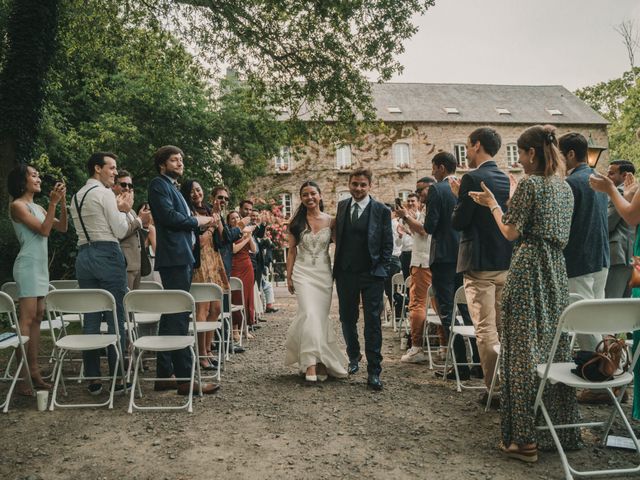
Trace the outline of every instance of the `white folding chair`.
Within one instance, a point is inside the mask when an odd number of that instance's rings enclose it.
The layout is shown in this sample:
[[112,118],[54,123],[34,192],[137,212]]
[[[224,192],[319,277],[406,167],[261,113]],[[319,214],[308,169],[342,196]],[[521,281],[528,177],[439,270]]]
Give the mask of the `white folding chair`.
[[[392,298],[393,300],[391,303],[391,319],[393,330],[396,331],[398,330],[398,324],[401,318],[397,318],[396,314],[395,293],[402,295],[403,301],[406,295],[406,290],[405,281],[402,273],[400,272],[393,275],[391,281]],[[404,311],[404,303],[403,303],[401,311]]]
[[423,333],[423,348],[426,345],[429,362],[429,369],[433,370],[434,366],[439,367],[443,367],[443,364],[438,364],[433,361],[431,346],[431,340],[436,338],[439,342],[440,337],[437,335],[429,334],[429,327],[433,325],[436,329],[442,327],[441,319],[437,312],[433,310],[433,303],[432,301],[435,297],[435,291],[431,285],[428,290],[427,298],[426,313],[427,311],[425,325]]
[[[485,408],[485,413],[490,409],[491,401],[493,397],[496,381],[499,374],[500,369],[501,355],[501,349],[499,344],[494,347],[494,352],[497,354],[496,365],[487,398],[487,402]],[[584,298],[581,295],[573,293],[569,294],[569,305],[570,305]],[[573,345],[575,341],[575,335],[571,335],[571,344],[570,349],[573,350]]]
[[[128,412],[132,413],[134,408],[140,410],[174,410],[187,409],[190,414],[193,410],[193,390],[196,373],[201,396],[202,383],[199,363],[197,359],[199,355],[197,342],[195,337],[196,327],[195,300],[190,294],[181,290],[135,290],[127,293],[124,298],[124,303],[127,321],[131,332],[136,327],[130,323],[136,323],[136,314],[142,313],[169,314],[188,312],[191,316],[192,330],[186,335],[143,336],[133,341],[133,356],[135,365]],[[163,378],[140,378],[139,374],[143,352],[166,352],[180,350],[188,348],[192,356],[191,376],[187,378],[183,377],[174,380],[190,382],[188,399],[185,404],[177,406],[143,406],[135,404],[135,393],[137,388],[139,396],[142,397],[141,380],[150,381],[167,380]]]
[[[24,345],[29,341],[29,337],[21,335],[19,327],[18,320],[13,299],[6,292],[0,292],[0,314],[6,314],[9,319],[9,325],[13,332],[9,332],[7,337],[0,340],[0,351],[11,347],[14,351],[8,361],[3,380],[10,381],[9,389],[2,404],[0,406],[5,414],[8,411],[12,395],[16,384],[20,378],[20,372],[24,370],[27,374],[23,378],[28,382],[30,389],[34,390],[30,374]],[[10,369],[15,353],[20,350],[20,360],[17,364],[15,372],[11,376]]]
[[[410,327],[407,316],[408,314],[408,309],[407,294],[410,290],[412,281],[410,275],[405,279],[403,279],[403,298],[401,306],[401,314],[398,320],[398,327],[397,329],[399,338],[404,334],[410,334]],[[403,326],[405,327],[403,331]]]
[[[211,376],[202,375],[202,378],[216,378],[219,382],[223,356],[222,353],[224,342],[223,343],[222,327],[223,325],[221,321],[197,321],[193,324],[190,324],[190,332],[195,324],[198,333],[214,332],[218,340],[218,364],[216,370],[216,374]],[[212,283],[192,283],[190,292],[196,303],[218,301],[222,303],[223,297],[223,291],[221,287]],[[198,359],[208,359],[206,352],[202,352]]]
[[[562,335],[571,332],[579,334],[619,334],[640,329],[640,299],[607,299],[603,300],[582,300],[569,305],[561,315],[554,340],[548,358],[550,362],[537,365],[537,373],[541,380],[532,413],[535,417],[540,409],[547,426],[539,426],[538,429],[550,431],[561,459],[566,479],[573,479],[573,476],[631,475],[640,473],[640,464],[633,468],[617,468],[605,470],[579,471],[570,466],[556,431],[561,428],[604,427],[601,445],[604,446],[616,415],[619,415],[635,447],[636,453],[640,454],[640,444],[620,404],[620,400],[626,389],[634,380],[633,370],[640,354],[640,349],[636,350],[628,371],[615,376],[612,380],[600,382],[590,382],[570,372],[576,367],[575,362],[553,362]],[[605,390],[613,403],[612,411],[607,421],[593,422],[586,422],[575,424],[553,425],[543,400],[543,393],[548,383],[552,384],[561,383],[573,388],[597,390]],[[620,388],[617,397],[613,392],[613,388]]]
[[467,341],[468,355],[472,355],[473,351],[471,343],[471,339],[477,338],[474,325],[465,325],[462,316],[458,317],[459,311],[459,305],[467,305],[467,301],[465,293],[464,287],[459,287],[455,293],[454,298],[454,302],[452,316],[452,325],[451,325],[444,370],[444,374],[446,375],[449,359],[451,359],[456,378],[456,387],[458,392],[461,392],[463,388],[468,389],[487,389],[484,385],[480,386],[463,384],[460,379],[458,368],[459,365],[465,365],[469,367],[479,366],[480,363],[469,361],[462,363],[458,363],[455,356],[453,348],[454,341],[456,336],[462,336]]
[[163,286],[160,282],[148,280],[142,280],[138,288],[140,290],[163,290]]
[[75,289],[79,288],[78,281],[71,279],[65,280],[50,280],[49,283],[52,286],[57,290],[62,290]]
[[[115,299],[110,292],[100,289],[73,289],[69,290],[54,290],[48,293],[45,299],[47,315],[50,318],[54,316],[60,316],[68,313],[83,314],[110,311],[113,317],[114,327],[114,334],[68,334],[55,341],[58,352],[52,375],[55,379],[49,410],[53,411],[55,407],[92,407],[107,406],[112,409],[118,370],[119,366],[122,374],[123,389],[125,389],[125,373],[123,353],[120,344],[120,336],[125,333],[119,331]],[[111,388],[108,400],[102,403],[80,404],[62,404],[57,401],[58,388],[62,382],[63,395],[67,395],[63,372],[64,358],[70,352],[81,352],[107,348],[111,345],[116,353],[116,363],[111,376],[87,377],[81,374],[81,380],[110,380]],[[77,380],[79,377],[68,377]]]
[[[245,334],[248,334],[247,313],[245,307],[245,298],[244,294],[243,283],[241,279],[236,277],[230,277],[229,282],[230,286],[229,297],[229,301],[231,316],[235,312],[240,312],[242,316],[242,320],[240,332],[240,338],[239,345],[243,347],[243,338]],[[239,291],[241,295],[241,304],[235,304],[231,301],[233,292]]]

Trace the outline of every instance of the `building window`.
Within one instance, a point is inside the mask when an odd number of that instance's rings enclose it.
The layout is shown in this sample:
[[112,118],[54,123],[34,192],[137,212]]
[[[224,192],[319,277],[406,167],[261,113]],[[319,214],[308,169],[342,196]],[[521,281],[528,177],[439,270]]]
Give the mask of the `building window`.
[[468,164],[467,163],[467,159],[466,155],[467,153],[465,144],[454,144],[454,152],[457,162],[457,168],[467,168]]
[[292,210],[292,199],[291,194],[287,193],[282,193],[280,196],[280,203],[282,206],[282,211],[281,209],[282,214],[285,218],[289,218],[291,216]]
[[352,157],[351,146],[347,145],[336,149],[336,165],[338,169],[350,169],[352,165]]
[[337,193],[337,198],[338,202],[339,202],[346,199],[351,198],[351,195],[349,191],[348,190],[346,191],[341,191]]
[[409,194],[410,194],[413,192],[409,190],[400,190],[398,193],[398,198],[400,198],[401,199],[403,204],[404,204],[407,202]]
[[291,171],[291,153],[289,147],[281,147],[280,151],[278,155],[275,159],[275,167],[277,171]]
[[393,145],[393,154],[395,166],[397,168],[409,168],[410,164],[410,149],[408,143],[397,143]]
[[518,156],[518,149],[517,144],[507,144],[506,146],[507,162],[509,167],[519,167]]

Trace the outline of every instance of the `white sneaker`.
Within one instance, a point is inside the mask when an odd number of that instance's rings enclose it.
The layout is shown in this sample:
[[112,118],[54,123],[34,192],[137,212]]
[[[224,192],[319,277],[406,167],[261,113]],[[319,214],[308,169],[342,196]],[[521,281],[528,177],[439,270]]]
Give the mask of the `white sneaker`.
[[426,357],[422,349],[418,347],[411,347],[401,358],[401,362],[408,363],[418,363],[426,361]]

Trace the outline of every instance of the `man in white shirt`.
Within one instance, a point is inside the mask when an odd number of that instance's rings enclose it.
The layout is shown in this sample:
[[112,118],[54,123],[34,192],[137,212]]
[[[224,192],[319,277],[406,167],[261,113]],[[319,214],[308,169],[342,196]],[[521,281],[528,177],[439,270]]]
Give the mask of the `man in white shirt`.
[[[117,317],[121,351],[125,353],[126,337],[124,326],[125,317],[123,299],[127,289],[126,261],[119,245],[119,239],[125,236],[129,228],[126,212],[131,210],[133,203],[132,192],[124,192],[116,196],[111,188],[114,184],[117,173],[115,154],[107,152],[96,152],[87,161],[87,171],[90,177],[82,188],[74,196],[71,203],[71,214],[78,237],[78,253],[76,259],[76,276],[80,288],[92,288],[108,290],[116,301]],[[102,383],[98,380],[92,380],[91,377],[100,377],[100,350],[83,352],[85,374],[90,380],[88,390],[93,395],[99,395],[102,391]],[[115,333],[115,324],[111,312],[84,314],[83,334],[99,334],[102,318],[108,323],[108,333]],[[108,347],[108,358],[110,373],[116,368],[116,356],[114,347]],[[122,385],[115,386],[121,389]]]
[[[409,308],[409,317],[412,345],[402,357],[400,361],[408,363],[417,363],[427,360],[422,347],[424,327],[426,316],[427,295],[431,282],[430,260],[429,262],[431,237],[424,229],[426,209],[422,209],[416,219],[403,208],[396,208],[396,215],[405,221],[405,225],[409,227],[413,235],[413,244],[410,267],[411,282]],[[433,179],[431,183],[436,183]]]

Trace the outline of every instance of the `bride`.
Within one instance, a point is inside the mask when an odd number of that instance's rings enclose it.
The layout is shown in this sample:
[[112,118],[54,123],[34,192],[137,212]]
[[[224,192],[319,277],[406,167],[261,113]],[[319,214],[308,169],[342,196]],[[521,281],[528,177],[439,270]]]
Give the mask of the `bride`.
[[300,188],[301,203],[289,225],[287,267],[287,284],[289,292],[297,295],[298,311],[295,319],[289,328],[285,345],[286,349],[285,365],[297,365],[304,374],[307,382],[325,381],[329,375],[339,378],[348,377],[345,367],[346,359],[336,342],[336,336],[329,320],[329,313],[333,288],[333,280],[328,249],[331,238],[331,232],[333,217],[323,212],[322,196],[319,186],[314,181],[306,181]]

